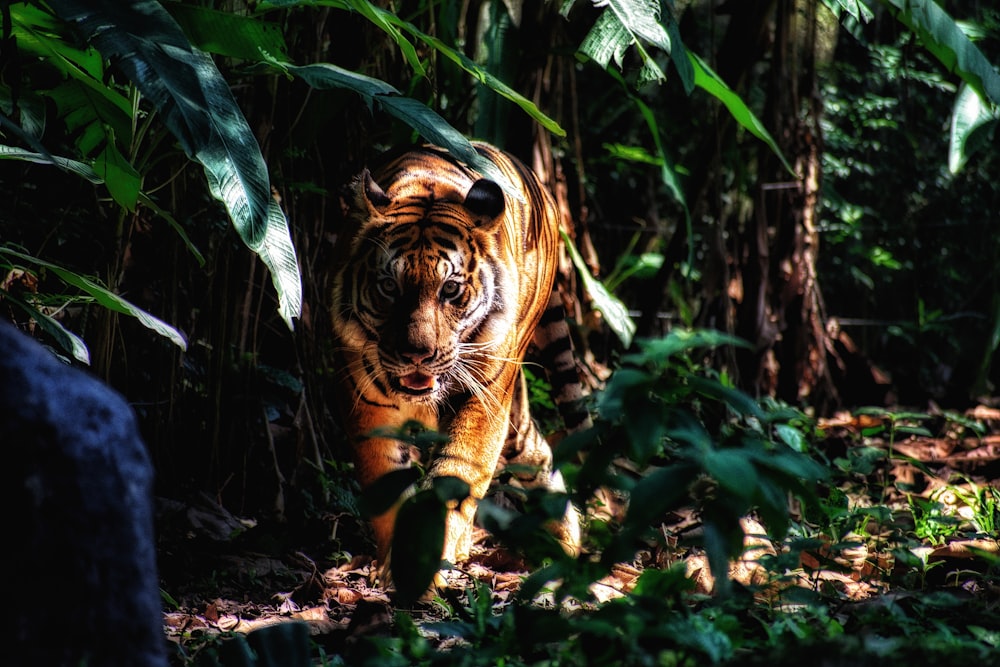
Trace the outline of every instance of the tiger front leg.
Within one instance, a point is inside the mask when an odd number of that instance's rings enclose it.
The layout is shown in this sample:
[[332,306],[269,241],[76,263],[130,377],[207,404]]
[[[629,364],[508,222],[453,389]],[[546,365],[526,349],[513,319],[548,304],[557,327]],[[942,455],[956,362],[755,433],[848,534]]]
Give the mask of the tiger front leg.
[[430,477],[456,477],[469,484],[470,494],[468,498],[450,508],[446,518],[445,539],[442,558],[453,564],[466,560],[471,552],[473,522],[479,500],[484,497],[489,487],[504,445],[513,388],[513,378],[505,384],[510,388],[501,393],[487,411],[480,399],[472,399],[459,408],[448,429],[450,440],[439,453],[429,472]]
[[[399,428],[408,422],[418,422],[434,430],[437,426],[436,412],[405,405],[383,410],[371,408],[360,414],[355,414],[351,429],[356,475],[363,491],[386,474],[411,466],[413,462],[412,449],[408,443],[389,437],[372,437],[373,433]],[[370,519],[376,548],[377,559],[384,576],[388,577],[388,568],[397,512],[404,497],[395,502],[387,511]]]

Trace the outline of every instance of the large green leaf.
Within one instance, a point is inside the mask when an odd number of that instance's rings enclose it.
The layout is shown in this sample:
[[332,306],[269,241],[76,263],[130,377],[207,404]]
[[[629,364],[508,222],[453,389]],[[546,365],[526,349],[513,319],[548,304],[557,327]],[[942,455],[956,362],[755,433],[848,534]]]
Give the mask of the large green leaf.
[[989,107],[971,86],[965,85],[960,90],[956,98],[951,117],[948,156],[948,165],[950,173],[957,174],[964,166],[968,158],[980,146],[972,139],[979,129],[983,128],[986,124],[1000,119],[1000,107]]
[[10,29],[17,37],[17,49],[44,57],[50,64],[65,74],[75,78],[87,78],[100,80],[104,70],[102,55],[93,48],[80,48],[77,44],[69,42],[59,20],[49,12],[39,6],[26,3],[9,4]]
[[15,36],[18,49],[39,57],[65,77],[61,82],[40,92],[55,103],[59,116],[65,123],[68,131],[76,137],[75,141],[82,155],[90,156],[114,135],[125,138],[131,137],[132,115],[130,102],[117,88],[104,82],[103,60],[99,52],[92,48],[81,48],[68,40],[62,25],[56,17],[38,7],[24,4],[10,6],[10,29]]
[[823,0],[825,5],[838,15],[841,10],[847,11],[856,21],[863,22],[869,22],[874,16],[871,10],[860,0]]
[[80,289],[102,306],[108,309],[134,318],[145,327],[167,338],[183,350],[187,348],[185,337],[173,327],[93,281],[61,266],[0,245],[0,254],[45,268],[53,273],[66,283]]
[[717,98],[723,104],[738,123],[759,139],[765,142],[779,159],[788,172],[795,176],[794,170],[784,157],[780,149],[763,124],[753,113],[738,95],[699,57],[693,53],[688,52],[695,74],[695,85]]
[[608,0],[605,8],[579,47],[580,52],[607,69],[612,60],[621,69],[624,55],[628,48],[634,45],[643,63],[639,78],[638,85],[648,82],[665,80],[665,75],[646,49],[647,43],[657,47],[669,54],[672,50],[670,38],[660,22],[660,4],[654,0]]
[[126,139],[130,138],[132,118],[129,104],[125,97],[99,80],[87,77],[68,79],[43,93],[55,103],[59,117],[63,120],[69,133],[75,137],[75,143],[80,155],[90,157],[105,144],[113,140],[113,135]]
[[565,136],[566,132],[557,122],[546,115],[536,105],[460,52],[452,48],[439,39],[422,31],[412,24],[400,18],[394,13],[381,8],[366,0],[269,0],[263,5],[284,8],[299,6],[325,5],[358,12],[392,37],[400,47],[411,66],[417,74],[424,75],[424,70],[411,44],[401,33],[405,32],[429,46],[473,76],[477,81],[517,105],[549,131],[558,136]]
[[342,88],[352,90],[360,94],[371,108],[376,104],[385,111],[412,127],[426,140],[448,150],[454,156],[496,182],[510,195],[518,199],[523,198],[517,189],[492,162],[482,157],[465,137],[434,111],[417,100],[401,95],[399,91],[385,82],[327,63],[322,63],[300,66],[274,61],[272,65],[301,78],[312,87],[319,89]]
[[269,201],[267,231],[265,237],[257,250],[257,254],[272,273],[272,278],[278,294],[284,297],[279,299],[279,314],[292,329],[292,318],[300,316],[302,305],[301,299],[302,287],[295,249],[290,236],[285,216],[278,202],[273,198]]
[[34,320],[41,329],[50,336],[67,352],[79,361],[85,364],[90,365],[89,351],[83,340],[78,336],[65,328],[60,322],[9,292],[0,289],[0,295],[3,295],[3,300],[17,306]]
[[670,53],[671,59],[680,77],[686,93],[690,95],[694,88],[694,71],[687,54],[687,50],[681,39],[679,26],[676,20],[671,16],[666,23],[667,32],[670,39],[671,48]]
[[83,162],[59,156],[48,155],[19,148],[0,144],[0,159],[13,159],[42,164],[51,164],[59,167],[64,170],[78,175],[95,184],[99,184],[103,182],[91,166]]
[[942,64],[949,71],[958,75],[984,99],[988,99],[994,104],[1000,104],[1000,76],[983,54],[969,39],[955,21],[933,0],[881,0],[896,18],[914,32],[925,46]]
[[287,57],[287,47],[280,26],[257,17],[251,17],[172,1],[164,6],[181,26],[191,43],[203,51],[254,62],[262,60],[265,55],[277,58]]
[[113,199],[121,206],[129,211],[134,212],[137,204],[141,187],[142,177],[125,157],[121,153],[114,142],[112,133],[101,152],[95,159],[93,164],[95,172],[103,179]]
[[[595,6],[605,8],[581,43],[579,51],[610,71],[609,65],[612,61],[622,70],[625,52],[634,45],[642,63],[636,86],[651,82],[663,82],[666,77],[660,66],[646,48],[647,44],[657,48],[670,55],[686,91],[690,93],[694,86],[694,73],[681,40],[679,28],[672,12],[662,13],[662,3],[655,0],[610,0],[602,2],[594,2]],[[570,0],[562,5],[561,14],[567,15],[574,2]]]
[[630,346],[637,327],[629,315],[626,307],[619,299],[609,292],[601,282],[593,277],[572,241],[565,232],[561,232],[567,249],[587,292],[593,300],[595,308],[602,313],[610,328],[619,338],[626,348]]
[[237,231],[248,247],[258,253],[269,269],[279,298],[279,311],[290,328],[301,309],[301,282],[287,223],[272,199],[268,176],[259,147],[228,86],[209,55],[193,47],[174,19],[154,0],[91,0],[51,0],[49,4],[64,18],[78,25],[82,32],[106,57],[117,58],[118,65],[160,112],[162,120],[188,154],[203,165],[211,193],[224,204]]

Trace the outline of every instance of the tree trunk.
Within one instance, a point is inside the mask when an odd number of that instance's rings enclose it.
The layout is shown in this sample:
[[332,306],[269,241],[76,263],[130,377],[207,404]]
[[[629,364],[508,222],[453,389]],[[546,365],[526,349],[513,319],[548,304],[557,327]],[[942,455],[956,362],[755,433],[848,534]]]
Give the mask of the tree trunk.
[[[751,99],[753,79],[762,60],[770,63],[764,84],[767,102],[762,119],[796,173],[791,175],[765,144],[747,139],[740,146],[737,124],[729,113],[720,109],[715,131],[696,153],[705,157],[688,181],[687,196],[694,220],[716,220],[713,228],[702,230],[707,243],[700,284],[702,308],[697,323],[732,333],[752,343],[752,350],[739,349],[722,363],[733,362],[741,386],[753,393],[826,406],[837,401],[826,365],[828,340],[823,321],[821,292],[816,280],[817,233],[815,219],[821,173],[822,138],[819,122],[822,107],[816,89],[816,39],[819,26],[816,0],[774,0],[770,2],[728,3],[717,11],[729,13],[727,30],[718,46],[715,64],[718,74],[745,100]],[[687,238],[681,225],[665,250],[665,260],[642,307],[639,335],[650,335],[665,291],[686,254]],[[756,175],[755,182],[744,181],[737,172],[734,186],[723,186],[722,162],[747,151],[752,150],[742,175]],[[770,46],[770,60],[763,58]],[[745,203],[724,204],[725,200]]]
[[778,0],[775,15],[773,49],[767,85],[767,107],[763,119],[796,173],[793,177],[766,146],[761,145],[754,208],[743,234],[736,268],[742,284],[742,301],[738,308],[736,333],[752,343],[755,349],[738,353],[740,377],[744,385],[789,402],[824,406],[838,399],[826,363],[828,345],[820,289],[815,275],[819,239],[815,221],[821,175],[820,161],[822,142],[820,125],[821,105],[816,88],[817,0]]

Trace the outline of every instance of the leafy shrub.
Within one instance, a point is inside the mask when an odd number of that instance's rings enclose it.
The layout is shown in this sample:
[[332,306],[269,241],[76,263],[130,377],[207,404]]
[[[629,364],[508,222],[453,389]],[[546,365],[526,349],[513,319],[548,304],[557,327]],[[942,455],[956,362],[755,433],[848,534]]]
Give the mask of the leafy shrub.
[[[729,560],[743,554],[742,518],[754,511],[780,540],[790,525],[788,494],[810,501],[826,471],[803,452],[809,424],[800,412],[774,405],[763,406],[732,386],[725,375],[703,369],[696,355],[718,345],[739,343],[730,337],[713,332],[676,330],[661,340],[640,342],[595,400],[596,419],[593,429],[566,438],[556,450],[557,463],[572,490],[566,495],[536,489],[524,494],[524,513],[498,507],[487,499],[480,503],[480,522],[505,544],[539,566],[522,584],[515,601],[496,616],[489,587],[477,582],[468,592],[468,603],[455,609],[455,619],[425,627],[424,631],[461,640],[445,653],[432,648],[403,613],[397,626],[402,636],[387,640],[409,664],[541,664],[671,664],[718,663],[732,657],[742,631],[734,616],[716,604],[696,608],[684,565],[644,571],[629,594],[599,605],[590,588],[618,563],[631,561],[657,534],[664,514],[694,504],[703,522],[703,547],[715,578],[719,601],[738,594],[727,578]],[[394,577],[420,575],[419,582],[397,580],[407,602],[428,585],[435,570],[445,505],[455,490],[442,493],[437,484],[403,502],[407,536],[434,535],[435,540],[413,540],[408,551],[416,561],[434,563],[435,569],[395,573]],[[628,509],[620,522],[594,518],[589,521],[588,550],[578,558],[567,556],[543,526],[562,516],[569,499],[583,507],[592,502],[599,488],[628,496]],[[411,472],[375,489],[369,507],[385,508],[415,476]],[[417,445],[413,429],[398,436]],[[429,551],[428,559],[414,552],[415,547]]]

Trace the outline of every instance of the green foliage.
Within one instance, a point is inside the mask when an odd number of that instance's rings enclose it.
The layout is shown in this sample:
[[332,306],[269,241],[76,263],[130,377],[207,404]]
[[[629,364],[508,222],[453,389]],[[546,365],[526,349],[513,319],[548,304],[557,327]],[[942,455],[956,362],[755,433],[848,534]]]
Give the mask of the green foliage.
[[[641,664],[649,658],[679,665],[695,659],[717,664],[732,658],[742,633],[734,616],[717,608],[692,609],[687,602],[692,586],[682,566],[645,572],[628,596],[577,614],[563,614],[557,608],[564,604],[594,603],[590,586],[619,562],[629,562],[641,547],[655,541],[656,529],[664,514],[692,503],[698,507],[704,526],[703,546],[716,576],[716,593],[722,599],[734,593],[727,579],[728,561],[742,553],[744,537],[739,519],[755,511],[780,539],[789,528],[788,494],[814,501],[816,485],[824,476],[823,469],[802,452],[809,424],[799,412],[773,405],[763,406],[701,367],[694,359],[711,347],[739,342],[712,331],[675,331],[661,340],[641,342],[637,352],[627,356],[597,399],[597,419],[592,430],[569,437],[558,448],[557,463],[573,488],[572,498],[582,506],[590,502],[597,488],[617,489],[629,496],[629,509],[619,526],[593,518],[589,531],[591,555],[575,559],[566,555],[544,526],[564,515],[568,496],[536,489],[524,494],[524,512],[503,509],[487,500],[480,503],[479,521],[507,545],[541,566],[522,583],[516,602],[497,616],[486,587],[478,583],[468,594],[469,605],[456,611],[456,618],[425,628],[434,634],[462,639],[462,647],[438,654],[414,636],[401,651],[416,664],[436,664],[447,659],[469,664],[489,664],[502,658],[513,664],[537,664],[542,657],[565,664]],[[402,504],[397,521],[392,565],[394,582],[404,600],[411,601],[424,591],[438,565],[447,502],[462,499],[469,490],[444,479],[432,479]],[[379,483],[377,494],[388,500],[370,506],[379,512],[415,477],[402,471]],[[628,460],[637,477],[616,472],[614,461]],[[539,609],[538,598],[553,596],[557,609]],[[404,640],[409,621],[400,624]]]
[[[90,364],[89,351],[85,343],[79,336],[68,330],[56,319],[46,313],[35,305],[6,290],[0,289],[0,293],[6,301],[17,307],[29,317],[65,351],[69,353],[73,358],[84,364]],[[0,267],[7,272],[14,270],[14,266],[5,262],[0,262]],[[0,254],[4,250],[0,248]]]
[[[643,63],[637,82],[638,86],[651,82],[663,82],[666,76],[647,49],[646,44],[656,47],[668,54],[673,52],[671,40],[661,21],[661,3],[648,0],[610,0],[605,7],[580,46],[580,52],[593,60],[606,70],[612,60],[621,69],[626,50],[634,45]],[[673,21],[669,11],[665,20]],[[563,12],[568,12],[568,7],[564,5]]]
[[[634,84],[637,89],[651,82],[663,83],[667,77],[645,46],[650,45],[670,55],[684,87],[689,94],[695,86],[702,89],[720,101],[738,123],[770,148],[790,173],[795,173],[768,131],[747,105],[707,64],[703,59],[685,49],[681,42],[675,19],[670,11],[662,15],[659,3],[642,0],[617,0],[607,4],[579,48],[580,53],[612,73],[611,61],[622,70],[625,51],[634,46],[643,64]],[[650,125],[656,143],[661,154],[660,139],[650,112],[641,101],[633,97],[640,111]],[[664,166],[664,181],[683,205],[683,199]],[[562,11],[566,15],[572,5],[572,1],[564,4]]]
[[[182,349],[186,348],[187,344],[183,335],[173,327],[146,312],[92,280],[59,266],[4,246],[0,246],[0,267],[14,268],[13,262],[18,260],[41,267],[53,273],[65,283],[76,287],[97,303],[106,308],[132,317],[145,327],[168,339]],[[37,320],[48,329],[55,327],[55,337],[64,348],[80,361],[88,362],[86,349],[81,340],[64,329],[54,320],[39,312]],[[28,310],[32,318],[36,317],[35,309],[29,306]]]
[[[357,12],[369,20],[393,39],[416,74],[424,77],[426,73],[413,45],[402,33],[406,32],[460,67],[482,85],[514,103],[543,127],[557,136],[565,136],[565,131],[553,120],[540,111],[535,104],[459,51],[438,38],[428,34],[394,13],[381,8],[365,0],[328,0],[324,1],[306,0],[268,0],[263,7],[286,7],[324,5]],[[432,130],[440,131],[437,126],[448,126],[446,121],[440,119],[429,125]],[[428,128],[428,124],[411,125],[420,132]],[[436,141],[434,137],[423,134],[425,139]],[[446,142],[439,145],[450,147],[450,143]]]
[[[676,331],[657,341],[642,341],[599,394],[594,430],[567,438],[559,448],[560,466],[578,502],[586,502],[598,486],[627,492],[630,508],[619,524],[591,517],[586,552],[578,559],[568,558],[545,532],[545,523],[562,515],[564,494],[528,493],[523,514],[501,509],[484,500],[480,507],[479,521],[504,543],[537,564],[513,600],[500,597],[475,579],[459,598],[450,597],[447,619],[419,624],[408,613],[398,612],[393,637],[367,640],[344,658],[352,664],[473,665],[695,665],[795,665],[818,650],[854,664],[906,665],[916,655],[984,657],[994,648],[1000,617],[978,605],[976,627],[968,627],[969,608],[950,593],[907,593],[854,606],[818,580],[811,589],[803,584],[812,571],[803,558],[819,559],[820,570],[837,571],[860,550],[874,564],[878,552],[892,551],[897,563],[895,571],[869,574],[876,586],[880,576],[923,588],[940,563],[929,561],[927,546],[987,529],[999,514],[996,489],[956,490],[975,511],[976,518],[960,518],[939,499],[910,496],[908,507],[864,506],[851,499],[886,496],[887,470],[898,438],[930,435],[928,414],[871,409],[862,413],[881,420],[861,437],[884,441],[884,447],[857,445],[827,470],[821,435],[802,413],[774,403],[754,401],[698,362],[711,347],[737,342],[711,331]],[[696,506],[704,536],[693,545],[704,549],[716,578],[713,598],[698,595],[683,563],[646,568],[628,592],[605,602],[595,599],[592,586],[618,562],[631,563],[638,552],[662,541],[662,517],[685,506]],[[729,561],[742,555],[744,536],[737,519],[751,512],[762,519],[777,551],[755,559],[766,575],[759,588],[725,582]],[[437,492],[428,488],[405,521],[410,540],[424,540],[423,528],[443,521]],[[789,514],[787,502],[792,495],[806,502],[796,519]],[[427,538],[425,546],[435,558],[441,547]]]
[[[208,55],[193,47],[174,19],[156,1],[78,3],[72,0],[55,0],[51,4],[64,20],[76,24],[86,39],[92,41],[106,58],[113,58],[160,114],[161,119],[187,154],[204,167],[208,186],[213,196],[224,204],[233,223],[246,245],[260,256],[270,270],[279,299],[279,311],[290,328],[301,310],[301,285],[296,257],[283,213],[271,195],[268,175],[257,143],[226,82]],[[95,161],[97,174],[103,177],[118,202],[127,208],[134,208],[139,192],[139,172],[118,152],[111,137]],[[92,88],[102,88],[99,79],[89,84]]]
[[959,172],[973,153],[987,148],[990,144],[989,137],[995,130],[996,122],[1000,117],[1000,105],[987,105],[972,86],[965,85],[959,90],[952,112],[950,138],[948,154],[948,168],[953,175]]
[[562,232],[564,243],[583,283],[586,291],[594,301],[596,309],[600,311],[606,319],[610,328],[619,338],[626,348],[630,345],[635,332],[635,325],[628,313],[626,306],[616,297],[598,280],[591,275],[578,251],[572,241],[565,232]]
[[[24,59],[25,81],[8,80],[2,88],[3,112],[20,120],[20,125],[4,123],[35,150],[1,146],[3,159],[52,164],[105,188],[124,215],[144,205],[171,224],[200,263],[205,261],[176,220],[143,192],[143,178],[151,162],[139,147],[148,140],[154,147],[160,138],[150,129],[155,116],[174,134],[186,152],[205,166],[210,191],[226,205],[236,229],[271,269],[280,302],[280,312],[289,326],[302,308],[297,262],[284,216],[271,196],[268,179],[257,144],[224,80],[209,57],[192,48],[174,20],[155,2],[99,3],[52,2],[53,13],[41,4],[15,3],[5,11],[6,32],[13,35],[17,48],[13,55]],[[90,296],[97,305],[137,319],[141,324],[185,348],[185,339],[177,330],[116,295],[113,280],[107,289],[73,270],[46,259],[18,255],[8,248],[8,254],[41,267]],[[32,317],[79,361],[89,362],[89,353],[80,337],[69,333],[62,324],[22,299]],[[73,157],[54,156],[44,143],[56,143],[52,130],[57,118],[72,138]],[[39,87],[21,96],[20,87],[32,77],[51,82],[50,70],[57,73],[56,83]],[[116,80],[105,62],[111,58],[131,77],[131,86]],[[59,18],[73,22],[97,48],[81,48],[70,27]],[[150,115],[141,107],[139,90],[160,113]],[[44,100],[49,100],[57,116],[46,120]]]
[[[696,498],[704,521],[704,544],[714,573],[726,573],[725,563],[743,550],[739,519],[754,509],[779,539],[789,527],[786,499],[788,492],[807,500],[812,498],[816,482],[823,477],[823,469],[784,443],[800,440],[794,411],[766,410],[721,377],[706,376],[690,356],[696,351],[721,345],[742,345],[727,335],[707,331],[674,331],[663,339],[641,343],[640,352],[626,356],[597,401],[599,418],[593,432],[564,442],[559,457],[578,448],[588,451],[584,462],[566,475],[577,484],[577,500],[586,501],[586,495],[605,485],[626,491],[632,499],[620,532],[600,546],[605,567],[629,558],[656,518]],[[623,456],[645,471],[655,460],[658,464],[636,481],[607,473],[614,458]],[[717,574],[718,590],[727,591],[725,574]]]
[[[929,52],[915,47],[912,33],[865,29],[861,42],[849,37],[838,41],[837,55],[823,80],[825,153],[821,226],[824,249],[818,261],[828,311],[846,322],[845,329],[865,354],[891,373],[899,402],[911,405],[927,396],[946,402],[968,400],[969,394],[981,394],[991,380],[990,360],[998,342],[991,334],[997,321],[993,299],[996,249],[987,211],[1000,196],[992,175],[996,167],[993,153],[980,149],[995,125],[985,114],[989,108],[969,85],[944,70]],[[971,16],[962,29],[974,28],[985,35],[998,35],[995,11],[958,8]],[[978,44],[984,58],[997,58],[995,40],[984,38]],[[942,122],[951,118],[952,133],[942,133]]]
[[441,566],[440,555],[445,543],[445,522],[450,507],[465,500],[469,495],[469,485],[456,477],[431,477],[425,485],[402,503],[397,514],[390,560],[390,566],[399,604],[404,607],[410,606],[428,590]]
[[946,511],[945,506],[938,502],[917,497],[909,497],[910,509],[914,522],[914,533],[918,539],[928,541],[932,544],[941,544],[949,537],[955,535],[959,527],[959,522],[953,515]]
[[766,144],[780,160],[782,164],[789,174],[795,175],[795,171],[784,156],[780,149],[763,124],[753,113],[742,99],[700,58],[694,54],[689,53],[694,73],[694,84],[717,98],[727,109],[738,123],[748,131]]
[[968,38],[957,23],[934,0],[883,0],[895,17],[914,32],[925,46],[949,72],[957,73],[981,98],[991,100],[993,104],[1000,104],[1000,74]]

